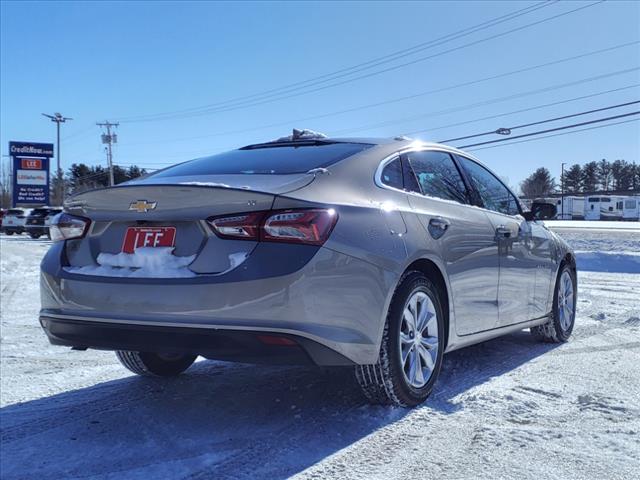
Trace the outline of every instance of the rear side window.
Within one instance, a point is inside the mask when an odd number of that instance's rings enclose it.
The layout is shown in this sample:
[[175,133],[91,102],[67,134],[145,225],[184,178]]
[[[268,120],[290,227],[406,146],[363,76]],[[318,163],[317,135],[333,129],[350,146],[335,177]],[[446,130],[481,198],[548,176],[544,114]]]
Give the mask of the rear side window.
[[381,180],[383,184],[394,188],[402,190],[404,187],[403,182],[403,178],[402,165],[399,157],[398,157],[386,165],[383,169],[381,175]]
[[305,173],[315,168],[327,167],[339,161],[368,149],[374,145],[358,143],[301,143],[297,144],[283,144],[279,145],[248,147],[190,161],[174,166],[152,175],[154,177],[192,176],[226,174],[282,174]]
[[456,156],[468,174],[471,181],[477,190],[483,203],[484,208],[508,215],[518,215],[520,212],[517,200],[505,185],[496,177],[490,172],[479,164],[464,157]]
[[438,198],[456,201],[462,203],[470,203],[469,195],[461,176],[450,155],[446,152],[434,151],[423,151],[421,152],[412,152],[407,154],[407,159],[417,181],[422,194]]

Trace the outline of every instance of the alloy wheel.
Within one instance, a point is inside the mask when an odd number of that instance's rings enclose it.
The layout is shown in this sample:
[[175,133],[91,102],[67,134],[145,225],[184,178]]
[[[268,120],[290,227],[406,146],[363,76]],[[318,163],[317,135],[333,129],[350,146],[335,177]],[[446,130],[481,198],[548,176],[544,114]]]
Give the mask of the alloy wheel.
[[411,294],[404,308],[399,337],[401,364],[405,379],[413,388],[422,388],[429,380],[434,370],[439,348],[438,329],[439,320],[433,302],[425,292],[418,290]]

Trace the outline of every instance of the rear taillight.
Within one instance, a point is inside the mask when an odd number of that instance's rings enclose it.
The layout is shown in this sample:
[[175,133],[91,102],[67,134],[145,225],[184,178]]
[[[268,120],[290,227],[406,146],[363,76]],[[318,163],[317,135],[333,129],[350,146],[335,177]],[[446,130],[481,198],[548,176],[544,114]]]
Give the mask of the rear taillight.
[[76,239],[84,237],[90,225],[91,221],[85,218],[71,215],[66,213],[62,213],[53,217],[50,227],[50,236],[53,241],[58,241]]
[[247,240],[306,244],[313,245],[321,245],[327,240],[337,221],[338,215],[334,209],[293,209],[289,210],[258,212],[254,212],[237,215],[212,218],[208,220],[215,234],[222,238],[243,239]]
[[245,214],[223,217],[213,218],[208,221],[217,235],[223,238],[236,238],[251,240],[258,240],[259,226],[265,212],[253,212]]

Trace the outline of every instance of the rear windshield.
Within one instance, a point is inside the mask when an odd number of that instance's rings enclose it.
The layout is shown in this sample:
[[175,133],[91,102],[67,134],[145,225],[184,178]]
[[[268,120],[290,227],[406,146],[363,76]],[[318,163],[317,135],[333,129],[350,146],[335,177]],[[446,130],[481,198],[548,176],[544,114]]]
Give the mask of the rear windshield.
[[50,209],[42,208],[37,208],[33,210],[32,210],[30,214],[30,215],[37,216],[44,215],[48,214],[49,210]]
[[9,209],[7,212],[8,215],[20,215],[24,214],[24,212],[23,210],[15,209]]
[[248,147],[190,161],[166,169],[153,175],[155,177],[194,176],[206,175],[243,174],[284,174],[305,173],[312,169],[326,167],[369,148],[374,145],[355,143],[315,143],[291,145]]

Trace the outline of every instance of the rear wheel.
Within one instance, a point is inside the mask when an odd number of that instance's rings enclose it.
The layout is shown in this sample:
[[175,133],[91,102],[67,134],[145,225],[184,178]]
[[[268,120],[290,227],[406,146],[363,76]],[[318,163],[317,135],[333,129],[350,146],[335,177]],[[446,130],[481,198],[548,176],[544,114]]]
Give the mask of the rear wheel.
[[7,233],[5,234],[9,236],[13,235],[14,232],[9,230],[8,230],[4,233]]
[[33,239],[38,239],[40,238],[40,234],[33,233],[29,233],[29,236]]
[[116,355],[122,365],[134,373],[139,375],[158,376],[176,376],[188,369],[196,359],[196,355],[184,355],[162,354],[147,352],[116,351]]
[[356,366],[356,377],[366,397],[372,404],[390,404],[408,407],[420,404],[429,396],[437,379],[441,367],[444,344],[444,318],[438,288],[423,274],[415,271],[406,273],[395,293],[389,311],[385,326],[378,362],[373,365]]
[[530,329],[532,335],[539,341],[551,343],[562,343],[568,340],[572,332],[574,326],[577,300],[577,283],[575,271],[568,265],[563,265],[557,280],[554,294],[552,314],[552,318],[545,324]]

